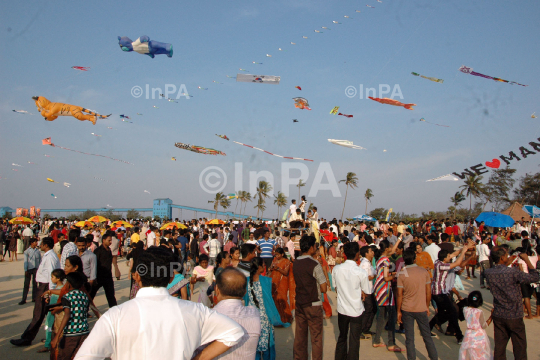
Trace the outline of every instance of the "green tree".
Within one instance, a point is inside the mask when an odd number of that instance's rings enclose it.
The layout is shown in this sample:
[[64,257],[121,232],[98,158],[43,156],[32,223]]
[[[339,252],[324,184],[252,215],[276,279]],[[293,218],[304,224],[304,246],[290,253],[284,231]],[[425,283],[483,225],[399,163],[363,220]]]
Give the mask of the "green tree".
[[217,194],[216,192],[215,198],[212,200],[208,201],[208,203],[212,203],[215,211],[215,218],[217,218],[218,207],[220,206],[221,202],[228,198],[222,193],[224,192],[218,192]]
[[382,220],[385,218],[388,211],[387,209],[383,208],[375,208],[374,210],[370,211],[369,216],[370,216],[378,220]]
[[256,190],[258,199],[257,203],[258,204],[254,207],[258,209],[257,213],[257,217],[259,217],[259,210],[262,210],[263,213],[265,208],[266,209],[265,203],[267,198],[269,197],[268,193],[273,189],[271,185],[266,181],[259,181],[259,182],[258,186]]
[[367,214],[368,203],[370,200],[374,195],[371,189],[368,188],[365,193],[364,196],[364,197],[366,201],[366,205],[365,214]]
[[231,206],[231,200],[226,196],[224,197],[226,198],[220,201],[220,206],[223,207],[224,213],[225,211],[225,210]]
[[239,202],[241,202],[240,196],[241,197],[243,191],[239,191],[237,192],[236,193],[236,201],[235,212],[234,212],[236,215],[236,212]]
[[481,181],[483,178],[482,176],[472,175],[467,177],[464,181],[464,185],[462,185],[458,188],[462,188],[461,193],[465,193],[470,199],[470,213],[472,210],[472,197],[479,198],[481,195],[486,193],[485,186]]
[[115,215],[111,209],[110,209],[106,211],[101,213],[100,215],[111,220],[112,221],[117,221],[122,219],[122,217],[120,215],[116,214]]
[[456,192],[453,197],[450,198],[451,203],[452,201],[453,207],[452,205],[453,211],[453,217],[455,220],[457,209],[460,203],[464,201],[467,198],[460,192]]
[[126,218],[129,219],[137,219],[141,218],[141,214],[137,211],[135,209],[131,209],[127,211]]
[[346,204],[348,189],[350,187],[353,189],[357,187],[357,183],[358,179],[356,176],[356,174],[352,172],[348,172],[345,179],[339,181],[340,183],[343,182],[346,184],[346,195],[344,201],[344,206],[342,211],[341,220],[343,219],[344,212]]
[[250,192],[244,192],[243,202],[245,203],[244,206],[244,210],[243,215],[245,215],[246,208],[247,204],[247,202],[251,202],[253,200],[251,195]]
[[534,205],[539,206],[540,204],[539,200],[540,192],[540,172],[535,174],[526,174],[519,179],[519,184],[513,192],[516,200],[520,202],[525,205]]
[[274,195],[274,204],[276,204],[278,208],[278,212],[277,217],[279,220],[280,216],[280,208],[287,205],[287,197],[280,191],[279,190],[277,195],[278,196]]
[[94,216],[97,216],[98,214],[98,213],[92,210],[86,210],[86,211],[80,214],[79,216],[82,220],[86,220]]

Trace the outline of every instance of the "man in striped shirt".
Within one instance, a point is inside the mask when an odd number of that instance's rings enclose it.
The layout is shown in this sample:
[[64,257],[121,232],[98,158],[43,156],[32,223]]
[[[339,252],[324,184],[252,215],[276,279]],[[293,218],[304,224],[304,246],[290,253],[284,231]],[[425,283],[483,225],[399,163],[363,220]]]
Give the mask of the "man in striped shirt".
[[270,239],[270,230],[265,228],[263,238],[257,241],[258,247],[259,245],[261,255],[260,256],[263,260],[265,264],[267,269],[270,269],[273,259],[274,253],[277,243],[274,239]]
[[437,314],[430,320],[430,331],[434,326],[442,333],[441,325],[448,321],[451,328],[455,330],[455,334],[458,344],[462,344],[463,336],[458,323],[458,315],[446,290],[446,281],[449,271],[460,265],[465,255],[469,248],[474,248],[474,243],[472,246],[470,242],[462,248],[456,261],[450,264],[451,259],[459,254],[458,252],[450,253],[443,249],[438,252],[438,259],[434,264],[434,272],[431,286],[432,298],[435,302],[437,306]]

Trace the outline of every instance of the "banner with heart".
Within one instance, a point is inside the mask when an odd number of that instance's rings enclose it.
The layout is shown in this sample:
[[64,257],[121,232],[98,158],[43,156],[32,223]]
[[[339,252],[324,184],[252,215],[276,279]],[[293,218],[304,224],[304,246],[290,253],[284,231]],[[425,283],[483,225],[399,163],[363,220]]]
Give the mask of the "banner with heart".
[[521,161],[521,159],[526,159],[528,156],[533,155],[540,153],[540,138],[537,139],[538,142],[529,142],[528,144],[534,151],[531,150],[525,146],[519,147],[517,151],[511,151],[506,155],[501,155],[497,158],[494,158],[489,161],[475,165],[465,169],[461,173],[457,172],[451,173],[461,179],[465,179],[467,176],[471,176],[485,174],[490,170],[487,168],[495,169],[499,169],[503,161],[506,165],[510,165],[512,161]]

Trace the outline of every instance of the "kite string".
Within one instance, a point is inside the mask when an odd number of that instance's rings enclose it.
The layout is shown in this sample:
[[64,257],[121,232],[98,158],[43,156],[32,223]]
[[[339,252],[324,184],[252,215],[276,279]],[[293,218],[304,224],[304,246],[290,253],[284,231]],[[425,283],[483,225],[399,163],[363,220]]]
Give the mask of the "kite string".
[[248,147],[264,152],[270,155],[278,157],[287,159],[291,159],[300,160],[309,161],[313,162],[313,160],[301,158],[291,157],[282,156],[277,154],[272,153],[263,149],[257,148],[253,146],[241,143],[233,140],[232,142]]
[[106,158],[117,161],[132,165],[134,165],[135,164],[126,161],[110,157],[104,155],[88,153],[71,149],[56,145],[52,144],[51,145],[51,146],[74,152],[80,153],[82,154],[96,156]]

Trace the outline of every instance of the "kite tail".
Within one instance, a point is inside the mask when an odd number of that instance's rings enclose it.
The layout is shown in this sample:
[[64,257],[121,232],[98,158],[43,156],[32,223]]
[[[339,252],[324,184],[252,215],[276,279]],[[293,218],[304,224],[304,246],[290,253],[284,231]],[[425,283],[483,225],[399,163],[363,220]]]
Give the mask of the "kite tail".
[[410,110],[414,110],[412,107],[412,106],[416,106],[416,104],[406,104],[405,103],[404,108]]
[[96,118],[99,118],[104,119],[112,115],[113,114],[105,115],[101,115],[88,109],[82,108],[82,112],[88,113],[90,115],[96,116]]

